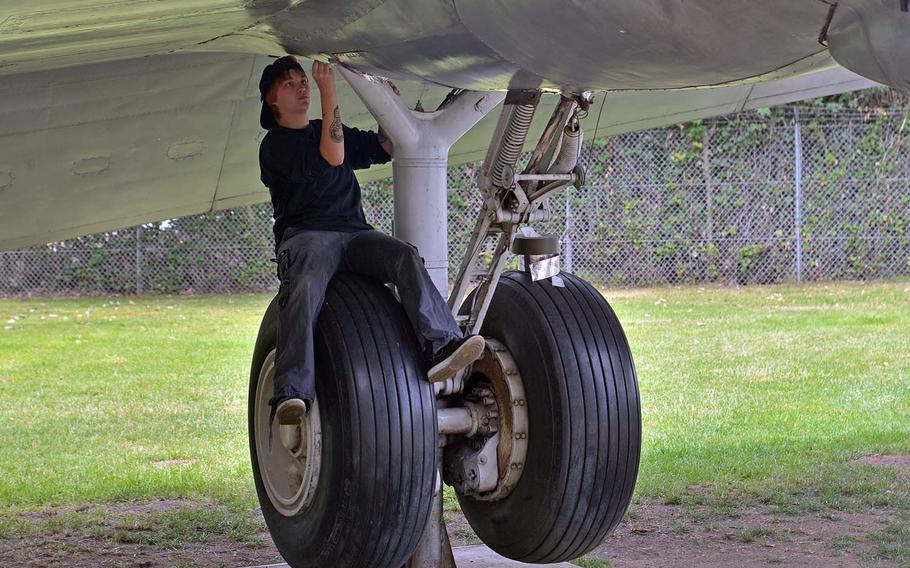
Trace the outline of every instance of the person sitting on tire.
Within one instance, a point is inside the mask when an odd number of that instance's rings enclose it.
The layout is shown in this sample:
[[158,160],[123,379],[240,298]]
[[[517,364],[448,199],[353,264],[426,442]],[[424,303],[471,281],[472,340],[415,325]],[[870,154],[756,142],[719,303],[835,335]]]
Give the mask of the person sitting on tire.
[[269,403],[280,424],[295,424],[306,412],[315,396],[314,334],[316,321],[324,299],[327,285],[336,272],[348,270],[396,285],[403,308],[424,348],[430,382],[446,380],[481,356],[485,344],[482,336],[463,336],[444,300],[433,284],[415,246],[373,229],[366,221],[361,204],[361,190],[353,171],[390,161],[393,145],[380,129],[378,134],[342,125],[331,65],[314,61],[311,72],[320,92],[322,119],[308,120],[310,90],[307,76],[294,56],[284,56],[264,68],[259,85],[262,104],[259,124],[268,131],[259,148],[261,179],[270,192],[274,213],[274,234],[280,284],[274,395]]

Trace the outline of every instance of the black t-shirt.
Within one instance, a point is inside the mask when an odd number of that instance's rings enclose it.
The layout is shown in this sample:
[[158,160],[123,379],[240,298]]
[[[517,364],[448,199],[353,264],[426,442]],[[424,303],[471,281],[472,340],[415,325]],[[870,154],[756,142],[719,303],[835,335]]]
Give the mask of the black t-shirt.
[[259,159],[262,183],[270,190],[275,220],[274,230],[276,252],[286,229],[352,232],[372,229],[365,219],[361,203],[361,191],[353,170],[388,162],[391,158],[380,144],[376,133],[343,126],[344,138],[344,163],[333,168],[322,156],[319,149],[322,121],[317,119],[310,122],[304,129],[291,129],[279,126],[269,131],[260,144]]

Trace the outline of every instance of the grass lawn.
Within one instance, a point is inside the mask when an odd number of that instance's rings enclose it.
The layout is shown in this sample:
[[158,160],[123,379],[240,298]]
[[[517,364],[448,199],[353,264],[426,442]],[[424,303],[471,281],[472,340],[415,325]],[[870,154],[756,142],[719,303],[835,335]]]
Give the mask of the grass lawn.
[[[860,455],[910,455],[910,282],[878,282],[742,288],[690,287],[603,291],[625,326],[636,362],[643,405],[643,452],[635,503],[696,503],[721,509],[749,501],[774,505],[782,511],[866,510],[883,507],[910,516],[910,484],[905,470],[853,463]],[[0,535],[47,528],[22,526],[22,512],[49,506],[180,499],[224,505],[224,519],[205,510],[209,523],[242,536],[262,529],[245,519],[256,504],[246,441],[246,398],[250,359],[259,321],[270,298],[260,295],[232,296],[0,300]]]

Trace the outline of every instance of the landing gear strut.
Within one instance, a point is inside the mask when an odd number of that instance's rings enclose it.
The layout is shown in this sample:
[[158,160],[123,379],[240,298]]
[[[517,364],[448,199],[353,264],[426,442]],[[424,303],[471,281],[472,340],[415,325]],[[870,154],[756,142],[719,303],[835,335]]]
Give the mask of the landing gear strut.
[[[338,68],[394,143],[395,234],[417,246],[438,289],[447,291],[446,168],[449,147],[504,98],[505,102],[483,169],[480,190],[485,199],[448,303],[464,331],[487,337],[486,353],[467,373],[434,386],[423,379],[415,340],[392,296],[380,284],[344,274],[333,279],[317,328],[317,377],[318,423],[278,434],[279,457],[266,455],[265,413],[270,350],[274,347],[274,305],[263,320],[251,375],[251,449],[260,503],[277,547],[292,566],[455,568],[442,514],[442,481],[454,487],[466,517],[480,538],[497,553],[524,562],[549,563],[575,558],[592,549],[618,524],[632,496],[639,461],[640,419],[637,383],[628,344],[612,309],[593,287],[573,275],[559,272],[557,239],[536,234],[528,224],[550,218],[549,196],[568,185],[583,183],[584,171],[577,165],[582,137],[581,120],[590,101],[588,93],[562,95],[525,168],[518,165],[541,92],[455,93],[434,113],[410,111],[385,81]],[[502,273],[509,251],[523,257],[525,270]],[[497,238],[491,262],[477,262],[487,238]],[[465,299],[473,278],[479,283]]]

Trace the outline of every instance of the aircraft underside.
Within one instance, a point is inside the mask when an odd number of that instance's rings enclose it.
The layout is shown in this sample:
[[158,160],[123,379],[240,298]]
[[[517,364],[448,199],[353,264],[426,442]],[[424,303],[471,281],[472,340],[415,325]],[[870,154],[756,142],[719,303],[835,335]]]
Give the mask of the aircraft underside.
[[[485,157],[477,189],[484,198],[448,304],[464,331],[487,338],[485,355],[464,375],[433,385],[426,380],[419,348],[394,290],[359,275],[343,274],[331,281],[316,332],[317,400],[301,423],[269,428],[278,305],[273,301],[264,318],[254,352],[249,395],[250,448],[256,485],[265,518],[278,548],[293,567],[453,566],[442,520],[441,482],[452,485],[476,534],[495,551],[517,560],[544,563],[573,559],[592,549],[617,525],[629,504],[637,475],[641,440],[640,400],[631,351],[615,314],[599,292],[575,275],[560,272],[557,241],[530,228],[551,215],[548,198],[566,187],[585,183],[578,156],[585,137],[598,137],[871,86],[910,88],[910,17],[902,0],[686,0],[523,1],[493,0],[118,1],[64,3],[44,0],[7,7],[0,21],[0,249],[8,249],[173,217],[265,201],[269,196],[258,181],[258,75],[270,55],[290,53],[337,62],[340,107],[349,126],[382,125],[396,146],[391,168],[373,168],[361,180],[394,175],[396,236],[417,246],[438,289],[448,294],[446,167]],[[523,270],[503,271],[509,250],[523,258]],[[497,245],[491,258],[479,259],[482,244],[492,238]],[[385,77],[403,81],[402,97],[395,96]]]
[[840,64],[870,79],[899,88],[910,87],[910,64],[905,56],[910,40],[901,0],[798,0],[734,1],[604,0],[565,3],[548,0],[528,0],[519,5],[507,0],[289,0],[125,1],[63,3],[46,0],[6,6],[0,25],[0,75],[173,53],[207,51],[328,56],[379,75],[423,81],[454,88],[481,90],[542,87],[554,90],[610,90],[691,88],[792,75],[832,64],[827,52]]
[[[262,133],[256,124],[258,71],[271,55],[290,53],[338,61],[361,71],[401,80],[404,99],[434,109],[452,88],[473,90],[538,89],[549,93],[597,91],[600,105],[582,121],[589,137],[599,137],[867,87],[879,83],[907,89],[910,79],[908,18],[899,0],[805,0],[733,1],[605,0],[567,3],[544,0],[522,2],[467,0],[330,0],[241,2],[237,0],[68,2],[46,0],[6,6],[0,28],[0,251],[174,217],[252,204],[269,198],[257,177],[256,148]],[[493,120],[485,120],[457,142],[449,156],[452,165],[481,158],[492,136]],[[353,126],[371,127],[373,120],[343,82],[339,87],[345,122]],[[364,179],[388,177],[389,167],[376,167]],[[531,126],[535,136],[544,125],[540,119]]]

